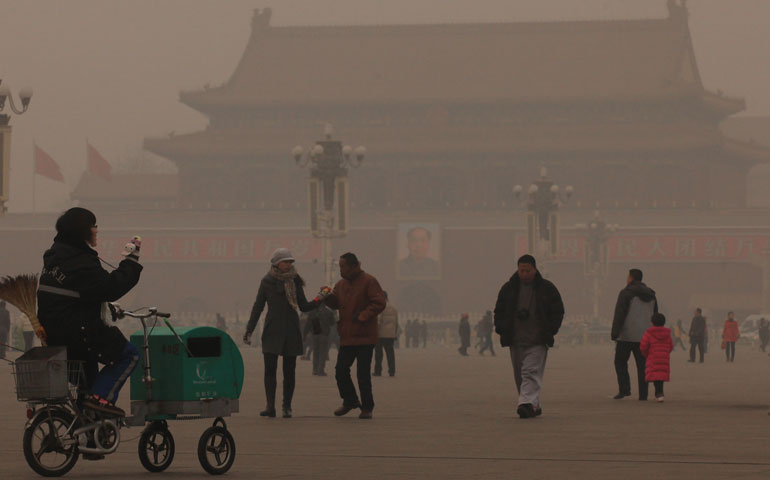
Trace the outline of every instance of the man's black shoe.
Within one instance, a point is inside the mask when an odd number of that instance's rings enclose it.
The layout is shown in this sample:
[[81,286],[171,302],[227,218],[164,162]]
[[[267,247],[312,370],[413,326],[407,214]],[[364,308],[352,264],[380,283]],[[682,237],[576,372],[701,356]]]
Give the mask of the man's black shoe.
[[532,404],[525,403],[527,404],[522,404],[518,406],[517,411],[518,414],[521,419],[533,418],[536,416],[536,412]]
[[639,399],[637,400],[642,401],[646,401],[649,399],[646,397],[639,397]]
[[535,416],[537,417],[542,415],[542,409],[543,408],[539,407],[535,409]]
[[630,393],[619,393],[612,398],[616,400],[622,399],[628,396],[630,396]]
[[349,405],[345,405],[343,402],[343,405],[334,411],[334,415],[337,416],[343,416],[355,409],[360,408],[360,404]]

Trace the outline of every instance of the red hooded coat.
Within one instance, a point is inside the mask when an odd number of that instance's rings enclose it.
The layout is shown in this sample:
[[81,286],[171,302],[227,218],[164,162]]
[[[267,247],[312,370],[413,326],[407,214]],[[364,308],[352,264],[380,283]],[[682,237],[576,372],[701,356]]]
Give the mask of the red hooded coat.
[[640,349],[642,353],[646,358],[646,364],[645,379],[647,382],[658,381],[670,381],[670,353],[673,349],[673,344],[670,329],[663,327],[653,326],[646,330],[641,341]]

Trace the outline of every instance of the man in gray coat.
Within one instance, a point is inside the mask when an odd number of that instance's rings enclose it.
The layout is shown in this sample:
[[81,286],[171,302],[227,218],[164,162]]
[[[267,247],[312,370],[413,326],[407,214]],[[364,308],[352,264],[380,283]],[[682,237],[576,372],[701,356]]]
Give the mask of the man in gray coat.
[[639,395],[639,400],[647,400],[648,392],[648,385],[645,378],[646,361],[641,352],[640,345],[642,337],[651,324],[651,318],[654,313],[658,313],[658,306],[655,292],[642,282],[643,274],[640,269],[631,269],[627,278],[627,286],[620,291],[616,304],[611,334],[611,339],[616,342],[616,348],[614,361],[618,382],[619,392],[613,399],[621,399],[631,395],[631,389],[628,362],[632,352],[637,368]]

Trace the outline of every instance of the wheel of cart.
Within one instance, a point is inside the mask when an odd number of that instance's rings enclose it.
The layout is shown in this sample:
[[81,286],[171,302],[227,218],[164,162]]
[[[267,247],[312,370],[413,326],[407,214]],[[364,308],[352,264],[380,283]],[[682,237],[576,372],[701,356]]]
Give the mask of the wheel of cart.
[[143,322],[143,330],[132,334],[130,341],[143,351],[143,369],[134,370],[131,379],[131,416],[126,419],[129,425],[146,426],[139,440],[138,454],[143,467],[151,472],[162,472],[170,466],[174,458],[175,442],[168,425],[168,421],[214,418],[212,426],[205,430],[199,439],[197,451],[200,463],[204,470],[213,475],[223,474],[231,468],[235,460],[236,449],[234,438],[228,430],[224,418],[239,411],[239,397],[243,386],[244,370],[242,357],[235,343],[228,334],[211,326],[173,328],[166,320],[164,328]]
[[214,421],[212,426],[203,432],[198,443],[197,453],[199,461],[204,470],[213,475],[218,475],[227,472],[231,467],[235,459],[236,449],[235,442],[231,434],[227,429],[224,419],[220,417]]
[[175,445],[173,437],[168,428],[166,421],[152,421],[144,430],[138,442],[138,455],[141,463],[145,469],[151,472],[162,472],[170,466],[173,460],[175,452]]

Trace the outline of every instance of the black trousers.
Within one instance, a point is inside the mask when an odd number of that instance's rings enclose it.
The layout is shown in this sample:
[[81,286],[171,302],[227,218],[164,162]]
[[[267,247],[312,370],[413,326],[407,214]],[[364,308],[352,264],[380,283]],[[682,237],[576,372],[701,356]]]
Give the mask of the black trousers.
[[[283,356],[283,406],[291,407],[295,386],[296,356]],[[268,403],[271,403],[270,397],[274,400],[277,383],[277,379],[278,354],[264,353],[264,363],[265,367],[264,378],[266,394],[268,398]]]
[[704,362],[705,344],[705,338],[691,338],[690,347],[690,361],[693,362],[695,361],[695,352],[697,347],[699,353],[699,360],[702,364]]
[[654,381],[655,396],[656,398],[663,397],[664,395],[664,386],[663,388],[664,382],[662,381]]
[[[340,346],[335,371],[335,375],[340,395],[343,400],[344,405],[349,406],[361,405],[361,409],[365,411],[373,411],[374,403],[371,380],[371,364],[375,345],[362,345],[360,346]],[[350,370],[354,362],[357,363],[357,377],[361,400],[360,401],[350,375]]]
[[328,335],[313,335],[313,351],[312,355],[313,361],[313,374],[320,374],[325,373],[325,365],[328,358],[329,346]]
[[388,368],[388,372],[391,376],[395,375],[395,357],[394,346],[395,338],[379,338],[378,343],[376,344],[374,357],[375,361],[374,371],[375,375],[381,375],[382,371],[383,355],[383,349],[387,358]]
[[646,362],[644,357],[641,352],[639,342],[635,342],[617,341],[614,361],[619,387],[619,393],[629,395],[631,394],[631,389],[628,365],[629,357],[633,354],[637,369],[639,396],[640,399],[646,399],[648,395],[648,384],[645,379],[645,372]]
[[734,342],[725,342],[725,347],[726,357],[728,361],[734,361],[735,353],[735,349],[736,343]]

